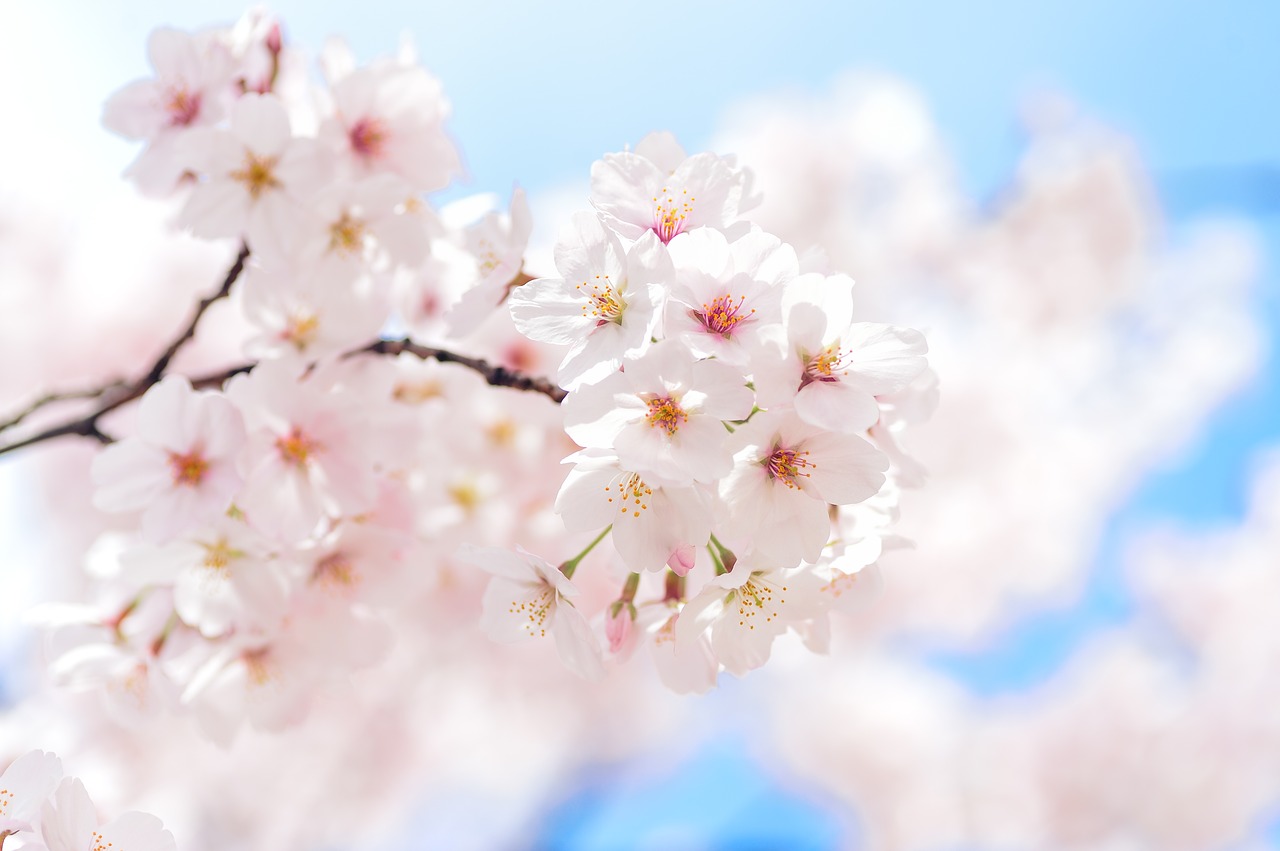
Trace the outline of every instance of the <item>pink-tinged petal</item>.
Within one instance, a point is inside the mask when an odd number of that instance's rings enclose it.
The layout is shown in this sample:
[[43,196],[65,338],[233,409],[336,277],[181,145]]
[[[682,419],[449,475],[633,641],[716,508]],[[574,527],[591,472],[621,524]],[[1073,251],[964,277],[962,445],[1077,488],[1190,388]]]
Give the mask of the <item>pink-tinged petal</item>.
[[[787,283],[783,297],[783,312],[788,318],[789,332],[793,340],[807,342],[811,348],[817,348],[819,342],[827,342],[825,335],[827,327],[837,332],[844,331],[853,321],[853,280],[844,275],[825,276],[815,273],[807,273]],[[821,317],[821,321],[808,320],[803,322],[800,317],[791,319],[791,310],[806,304],[810,317]]]
[[820,434],[803,443],[814,463],[806,485],[825,501],[834,504],[850,504],[863,501],[878,492],[884,483],[889,464],[887,456],[861,437],[852,435]]
[[591,170],[591,200],[594,207],[608,218],[611,224],[622,236],[633,239],[650,230],[654,221],[655,204],[651,199],[662,186],[664,176],[652,162],[645,158],[632,153],[612,153],[594,163]]
[[750,415],[754,404],[754,393],[746,385],[746,379],[736,367],[715,360],[706,360],[693,363],[691,385],[706,396],[699,412],[719,420],[734,420],[743,419]]
[[137,812],[127,812],[101,828],[99,832],[104,843],[124,851],[176,851],[176,842],[171,833],[163,828],[162,822],[153,815]]
[[144,507],[170,487],[173,479],[166,453],[135,438],[127,438],[102,450],[93,460],[91,474],[95,487],[92,503],[101,510],[115,512],[129,511]]
[[871,323],[855,323],[841,338],[841,349],[851,352],[846,359],[852,374],[846,380],[875,395],[896,393],[906,388],[926,367],[927,346],[923,336],[914,329]]
[[240,186],[230,181],[216,180],[199,184],[194,188],[178,218],[181,223],[190,228],[194,235],[204,238],[238,237],[243,233],[251,207],[249,196]]
[[797,416],[811,425],[831,431],[849,434],[864,432],[879,420],[880,410],[875,398],[865,391],[841,382],[814,381],[803,387],[796,395],[793,403]]
[[737,182],[724,160],[715,154],[705,152],[687,158],[670,178],[671,182],[682,187],[681,199],[688,198],[689,210],[683,227],[686,231],[703,226],[722,227],[737,215],[736,209],[728,209],[730,196]]
[[325,514],[323,501],[306,474],[270,461],[259,466],[249,477],[237,500],[237,504],[245,513],[247,520],[256,528],[268,535],[282,541],[298,541],[311,537]]
[[674,635],[680,619],[680,615],[673,615],[674,627],[669,621],[655,633],[652,644],[653,658],[660,677],[667,687],[678,693],[705,693],[716,685],[719,666],[711,651],[709,642],[704,638],[696,638],[689,642],[681,642]]
[[463,545],[457,553],[457,561],[475,566],[497,577],[511,582],[529,585],[538,585],[541,579],[526,557],[507,549],[489,547],[479,548],[469,545]]
[[28,822],[34,818],[42,802],[52,794],[62,775],[61,763],[56,755],[42,751],[31,751],[13,761],[0,776],[0,788],[6,789],[8,794],[0,798],[0,818],[22,823]]
[[192,35],[173,28],[159,27],[150,33],[147,43],[147,53],[150,64],[159,76],[175,77],[185,80],[193,80],[201,67],[199,55]]
[[634,148],[634,153],[651,161],[662,172],[669,175],[674,173],[679,166],[687,159],[687,154],[674,135],[668,131],[655,131],[645,136]]
[[799,263],[794,248],[774,236],[763,231],[752,231],[729,245],[729,252],[733,268],[738,272],[747,274],[753,280],[772,287],[779,287],[797,277],[799,273]]
[[581,446],[609,448],[620,431],[629,424],[644,416],[648,407],[630,391],[630,383],[624,374],[615,374],[594,385],[582,388],[566,397],[562,405],[565,432]]
[[232,107],[230,118],[231,131],[246,147],[259,157],[280,157],[292,138],[288,116],[279,98],[272,94],[256,94],[250,93],[240,97]]
[[193,436],[188,429],[189,418],[188,412],[195,402],[194,393],[188,380],[183,376],[171,375],[164,378],[145,393],[139,405],[138,414],[138,436],[146,442],[172,452],[183,453],[191,450]]
[[41,822],[42,837],[50,851],[84,851],[89,848],[98,824],[96,810],[82,782],[76,778],[66,778],[58,787],[51,802],[44,804]]
[[202,446],[209,457],[227,458],[233,456],[241,450],[246,440],[246,431],[243,418],[238,409],[221,393],[207,393],[201,395],[188,414],[187,430]]
[[154,80],[137,80],[127,85],[110,96],[103,107],[102,124],[106,129],[128,139],[150,139],[159,133],[166,123],[166,118],[160,106],[161,91]]
[[556,498],[555,509],[562,519],[567,531],[575,533],[601,529],[611,523],[618,509],[619,497],[612,485],[613,480],[622,476],[620,469],[615,466],[603,469],[586,469],[576,468],[569,473]]
[[584,312],[584,300],[571,285],[560,279],[540,278],[529,282],[513,290],[507,300],[516,329],[523,335],[533,340],[555,344],[573,344],[584,338],[597,321]]
[[554,253],[556,267],[570,288],[594,279],[594,275],[610,275],[617,286],[625,281],[624,252],[616,236],[603,225],[597,215],[583,212],[574,214],[569,223],[562,228]]
[[558,653],[563,663],[572,671],[586,679],[594,681],[602,679],[605,673],[600,645],[584,616],[573,605],[562,601],[556,608],[552,629]]

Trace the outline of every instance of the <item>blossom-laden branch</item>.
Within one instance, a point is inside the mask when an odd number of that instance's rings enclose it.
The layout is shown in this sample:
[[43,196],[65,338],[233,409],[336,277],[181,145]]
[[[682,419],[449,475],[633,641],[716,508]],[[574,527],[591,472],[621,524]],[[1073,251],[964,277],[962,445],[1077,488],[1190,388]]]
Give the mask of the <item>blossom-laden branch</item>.
[[[0,423],[0,433],[15,426],[45,406],[56,402],[83,399],[101,399],[100,404],[87,415],[51,426],[26,438],[0,445],[0,455],[65,436],[90,437],[105,445],[115,442],[115,438],[100,428],[99,420],[108,413],[139,398],[164,377],[173,358],[194,336],[200,320],[211,305],[227,296],[242,272],[249,255],[249,249],[243,245],[218,290],[200,301],[186,325],[143,376],[132,382],[117,379],[101,386],[77,391],[45,394],[9,419]],[[567,393],[548,379],[529,376],[505,367],[443,349],[422,345],[407,337],[396,340],[381,339],[347,352],[346,356],[367,353],[396,356],[406,352],[424,360],[431,359],[444,363],[455,363],[477,372],[491,385],[544,394],[558,404]],[[258,363],[252,362],[191,378],[192,386],[198,389],[220,388],[230,377],[251,371]]]

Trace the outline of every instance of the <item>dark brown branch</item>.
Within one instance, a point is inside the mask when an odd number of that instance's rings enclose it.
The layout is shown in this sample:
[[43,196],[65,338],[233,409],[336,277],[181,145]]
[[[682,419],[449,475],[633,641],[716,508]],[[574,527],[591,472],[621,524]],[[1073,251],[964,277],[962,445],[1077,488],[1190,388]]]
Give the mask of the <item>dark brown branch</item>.
[[148,373],[138,383],[145,383],[144,390],[160,381],[173,358],[182,347],[194,337],[199,321],[210,306],[228,295],[232,286],[241,274],[250,252],[247,246],[243,242],[234,263],[228,270],[218,291],[199,302],[184,330],[178,335],[152,366]]
[[26,438],[0,446],[0,455],[63,436],[73,435],[93,438],[104,444],[111,443],[114,439],[99,428],[98,420],[107,413],[140,397],[163,377],[171,361],[181,348],[194,337],[199,321],[210,306],[228,295],[232,286],[241,274],[249,255],[249,249],[243,243],[236,258],[226,274],[218,290],[200,301],[185,327],[153,364],[146,374],[131,383],[116,380],[98,388],[70,393],[51,393],[34,402],[16,416],[0,426],[0,432],[15,425],[37,410],[55,401],[77,398],[87,399],[98,398],[105,400],[87,416],[47,428]]
[[347,356],[367,352],[395,356],[406,352],[424,360],[431,359],[444,363],[455,363],[466,367],[482,375],[490,385],[508,387],[519,390],[540,393],[559,403],[566,397],[566,391],[545,378],[532,377],[499,365],[492,364],[482,359],[466,357],[447,350],[417,344],[407,337],[399,340],[381,340],[351,352]]

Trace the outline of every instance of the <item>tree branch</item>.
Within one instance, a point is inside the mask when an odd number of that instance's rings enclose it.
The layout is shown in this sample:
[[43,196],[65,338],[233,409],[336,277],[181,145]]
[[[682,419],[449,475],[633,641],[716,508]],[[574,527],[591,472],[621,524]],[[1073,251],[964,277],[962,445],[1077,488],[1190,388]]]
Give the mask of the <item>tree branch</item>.
[[132,382],[126,382],[118,379],[98,387],[85,390],[47,394],[36,400],[9,420],[0,423],[0,433],[17,425],[40,408],[57,401],[100,398],[104,400],[96,409],[84,417],[52,426],[26,438],[0,446],[1,455],[39,443],[68,435],[91,437],[107,445],[115,440],[98,427],[99,418],[117,408],[140,397],[152,386],[161,380],[178,351],[194,337],[198,323],[210,306],[228,295],[232,286],[239,277],[249,256],[249,248],[242,243],[236,258],[226,273],[218,290],[200,301],[184,328],[152,365],[145,375]]

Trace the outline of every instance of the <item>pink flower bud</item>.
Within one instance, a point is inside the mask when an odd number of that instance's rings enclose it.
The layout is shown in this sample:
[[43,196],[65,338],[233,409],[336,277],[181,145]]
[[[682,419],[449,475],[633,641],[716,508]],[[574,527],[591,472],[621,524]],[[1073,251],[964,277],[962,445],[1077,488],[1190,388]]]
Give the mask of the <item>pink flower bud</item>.
[[670,569],[680,576],[685,576],[694,567],[696,551],[694,546],[686,544],[680,546],[671,554],[666,563]]
[[610,607],[605,626],[605,631],[609,644],[610,652],[615,655],[629,655],[633,645],[635,633],[633,629],[635,613],[634,606],[624,601],[620,600]]

